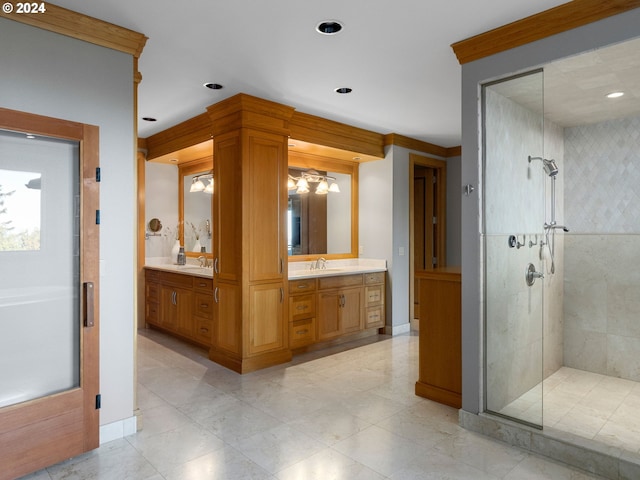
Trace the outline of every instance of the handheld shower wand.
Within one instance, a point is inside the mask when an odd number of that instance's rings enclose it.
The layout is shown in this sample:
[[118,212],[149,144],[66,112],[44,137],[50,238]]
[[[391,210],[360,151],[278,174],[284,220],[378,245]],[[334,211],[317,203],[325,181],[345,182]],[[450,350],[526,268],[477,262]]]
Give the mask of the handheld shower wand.
[[[528,162],[530,163],[534,160],[538,160],[543,162],[543,167],[545,172],[551,179],[551,220],[549,223],[545,222],[544,227],[547,247],[548,247],[551,259],[551,274],[555,273],[555,263],[554,259],[555,241],[555,229],[561,229],[565,232],[569,232],[569,229],[565,226],[561,225],[557,225],[555,214],[556,192],[556,178],[559,170],[555,160],[551,159],[551,160],[540,157],[534,157],[528,156]],[[551,243],[549,237],[549,232],[552,232],[551,239]]]

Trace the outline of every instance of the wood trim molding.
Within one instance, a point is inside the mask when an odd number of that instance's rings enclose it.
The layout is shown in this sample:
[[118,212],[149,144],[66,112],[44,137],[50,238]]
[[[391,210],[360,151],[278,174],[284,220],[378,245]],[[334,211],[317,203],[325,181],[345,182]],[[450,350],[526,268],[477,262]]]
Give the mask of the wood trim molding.
[[456,146],[454,147],[450,147],[446,149],[447,151],[445,156],[448,158],[453,157],[460,157],[462,154],[462,147],[460,146]]
[[451,45],[461,65],[476,60],[582,26],[615,15],[640,7],[640,0],[575,0],[467,39],[455,43]]
[[142,34],[110,23],[46,2],[46,13],[18,14],[0,12],[0,16],[12,20],[46,30],[133,55],[135,58],[139,58],[148,38]]
[[292,139],[349,151],[359,154],[370,155],[377,158],[384,158],[384,139],[382,134],[300,112],[295,111],[290,122],[290,135]]
[[162,156],[212,139],[212,127],[210,117],[208,113],[203,113],[197,116],[143,139],[139,139],[138,145],[144,144],[147,151],[147,160],[151,160]]
[[401,135],[394,133],[384,135],[384,146],[394,145],[441,157],[447,157],[447,148]]

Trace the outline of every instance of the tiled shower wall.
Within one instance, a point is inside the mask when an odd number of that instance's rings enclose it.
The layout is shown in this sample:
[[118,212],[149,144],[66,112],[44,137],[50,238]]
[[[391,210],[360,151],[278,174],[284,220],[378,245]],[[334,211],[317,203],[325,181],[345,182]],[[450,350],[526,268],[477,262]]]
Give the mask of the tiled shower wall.
[[640,254],[640,163],[640,116],[565,129],[565,161],[567,173],[565,192],[565,206],[566,222],[572,232],[565,236],[565,253],[564,360],[566,366],[633,380],[640,381],[640,302],[640,270],[637,265]]
[[[551,276],[547,250],[540,247],[544,222],[549,219],[549,195],[551,180],[544,174],[541,162],[528,163],[527,159],[529,155],[555,159],[562,173],[563,142],[562,129],[547,122],[543,125],[540,116],[518,105],[507,98],[487,88],[486,93],[486,171],[484,187],[485,203],[484,207],[485,227],[483,239],[486,251],[485,264],[486,318],[487,408],[497,411],[541,382],[542,342],[544,333],[544,376],[549,375],[562,365],[562,284],[563,258],[562,235],[556,235],[556,274]],[[545,279],[536,281],[534,286],[528,287],[524,280],[525,268],[529,262],[545,273]],[[519,248],[508,248],[508,235],[516,235],[523,246]],[[559,175],[556,186],[558,199],[563,199],[563,176]],[[562,201],[556,207],[558,218],[562,218]]]

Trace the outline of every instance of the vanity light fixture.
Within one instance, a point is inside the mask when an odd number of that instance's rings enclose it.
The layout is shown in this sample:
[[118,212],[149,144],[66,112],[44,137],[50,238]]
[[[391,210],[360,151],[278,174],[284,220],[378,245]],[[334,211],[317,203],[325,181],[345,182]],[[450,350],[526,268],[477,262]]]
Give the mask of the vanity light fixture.
[[[287,185],[288,190],[296,190],[296,194],[309,193],[311,189],[310,184],[317,184],[315,188],[314,193],[321,195],[329,193],[340,193],[339,185],[335,181],[337,178],[321,174],[315,170],[308,170],[306,171],[302,171],[300,177],[295,177],[289,174]],[[332,184],[328,184],[331,180]]]
[[[213,174],[211,172],[203,174],[194,176],[192,182],[189,192],[203,192],[213,194]],[[204,181],[209,180],[209,183],[205,186]]]
[[606,95],[608,99],[609,98],[611,99],[615,98],[618,98],[624,95],[624,92],[620,91],[616,91],[618,92],[613,92]]

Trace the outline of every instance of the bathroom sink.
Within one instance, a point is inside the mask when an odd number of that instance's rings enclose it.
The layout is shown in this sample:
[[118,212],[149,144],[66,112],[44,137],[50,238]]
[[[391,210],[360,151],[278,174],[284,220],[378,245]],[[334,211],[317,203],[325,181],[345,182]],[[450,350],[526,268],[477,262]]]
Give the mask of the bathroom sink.
[[177,270],[191,273],[195,273],[209,276],[213,276],[213,270],[212,268],[196,266],[197,265],[180,265],[182,266],[177,266]]

